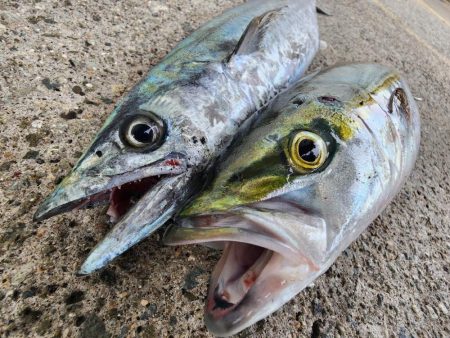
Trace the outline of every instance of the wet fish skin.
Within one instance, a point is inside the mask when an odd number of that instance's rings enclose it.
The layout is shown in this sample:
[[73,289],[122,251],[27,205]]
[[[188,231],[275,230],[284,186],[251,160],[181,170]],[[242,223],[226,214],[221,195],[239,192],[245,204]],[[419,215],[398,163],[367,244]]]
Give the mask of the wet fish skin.
[[[211,277],[205,313],[206,325],[211,332],[220,336],[227,336],[238,332],[273,312],[297,294],[327,269],[344,249],[377,217],[399,190],[412,169],[419,149],[420,121],[418,109],[404,78],[390,68],[375,64],[352,64],[331,68],[300,82],[291,89],[280,95],[260,115],[249,132],[232,145],[225,159],[220,160],[216,176],[207,189],[182,211],[178,226],[173,226],[166,232],[164,242],[170,245],[191,244],[195,243],[221,245],[224,252]],[[299,168],[298,155],[294,152],[302,153],[301,143],[294,143],[299,137],[315,137],[315,152],[311,159],[324,154],[317,167],[306,169],[304,162]]]
[[[87,150],[74,167],[71,172],[37,210],[35,220],[39,221],[73,209],[103,201],[107,203],[119,187],[131,182],[162,175],[157,181],[118,222],[102,242],[98,244],[81,268],[80,273],[89,273],[101,268],[117,256],[153,232],[178,211],[189,198],[201,188],[201,175],[206,175],[216,159],[232,140],[238,127],[254,113],[267,104],[273,97],[298,79],[309,65],[318,48],[318,31],[314,0],[253,0],[228,11],[206,24],[178,45],[172,52],[150,71],[146,77],[121,100]],[[158,141],[150,147],[134,148],[124,138],[130,131],[129,126],[138,118],[143,118],[152,123],[154,133],[158,134]]]

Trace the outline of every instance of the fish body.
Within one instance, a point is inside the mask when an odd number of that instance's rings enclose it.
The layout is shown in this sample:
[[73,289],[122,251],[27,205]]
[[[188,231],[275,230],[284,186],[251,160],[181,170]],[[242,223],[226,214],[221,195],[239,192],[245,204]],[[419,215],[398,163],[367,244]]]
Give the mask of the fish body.
[[36,211],[35,220],[41,220],[72,209],[110,202],[108,214],[117,222],[110,233],[97,245],[81,268],[80,273],[89,273],[100,268],[151,233],[173,216],[202,185],[202,175],[206,175],[217,158],[230,143],[238,128],[254,113],[263,107],[276,95],[297,80],[309,65],[317,50],[319,42],[314,0],[253,0],[230,10],[206,24],[183,41],[157,65],[147,75],[115,108],[87,150],[69,174]]
[[301,81],[275,99],[255,120],[249,132],[240,135],[229,149],[225,158],[221,160],[212,183],[182,211],[178,226],[173,226],[166,232],[164,242],[173,245],[199,243],[224,247],[222,257],[212,273],[205,310],[205,321],[210,331],[219,336],[234,334],[268,315],[292,298],[325,271],[391,201],[412,169],[418,152],[420,135],[420,121],[417,106],[405,81],[395,70],[376,64],[354,64],[334,67]]

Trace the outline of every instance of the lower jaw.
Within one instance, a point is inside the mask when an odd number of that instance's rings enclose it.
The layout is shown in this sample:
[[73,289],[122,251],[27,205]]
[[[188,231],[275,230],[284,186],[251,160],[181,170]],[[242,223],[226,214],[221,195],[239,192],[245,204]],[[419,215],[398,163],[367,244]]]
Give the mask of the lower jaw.
[[[257,271],[258,273],[252,276],[255,278],[249,280],[248,289],[237,296],[234,304],[225,304],[225,308],[218,307],[217,299],[213,296],[222,276],[225,267],[225,251],[230,242],[226,242],[224,253],[215,268],[211,278],[207,301],[205,308],[205,323],[209,331],[213,334],[220,337],[227,337],[236,334],[274,311],[265,312],[265,307],[273,303],[274,299],[266,299],[264,290],[275,281],[277,286],[281,287],[277,277],[273,278],[273,274],[269,271],[272,260],[282,257],[277,253],[265,248],[243,243],[233,243],[243,247],[247,246],[258,252],[258,256],[255,260],[254,264],[258,264],[258,261],[265,263],[263,268]],[[240,273],[241,277],[249,272],[250,269]],[[266,257],[270,257],[267,262],[263,262]],[[280,290],[272,290],[275,294]]]
[[237,309],[246,299],[253,286],[260,277],[274,253],[272,250],[246,243],[226,242],[224,250],[221,258],[217,264],[212,275],[210,287],[206,309],[211,319],[219,320]]
[[271,252],[271,258],[261,271],[248,291],[242,296],[240,301],[224,309],[214,309],[214,291],[220,280],[225,266],[224,256],[222,256],[215,268],[213,273],[211,279],[207,302],[205,309],[205,322],[209,331],[218,336],[229,336],[238,333],[251,325],[273,313],[309,285],[321,274],[326,270],[327,266],[321,266],[321,270],[316,270],[306,263],[293,263],[284,256],[277,252],[271,251],[263,248],[263,252]]

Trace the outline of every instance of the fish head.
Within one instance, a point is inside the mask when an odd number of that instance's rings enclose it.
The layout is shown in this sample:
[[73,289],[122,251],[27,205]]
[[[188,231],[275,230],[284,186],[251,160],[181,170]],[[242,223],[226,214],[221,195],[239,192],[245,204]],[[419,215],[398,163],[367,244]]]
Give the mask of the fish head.
[[417,153],[419,134],[418,111],[407,85],[397,73],[383,66],[358,64],[338,67],[327,70],[281,94],[267,110],[262,113],[250,132],[234,143],[227,156],[218,167],[216,176],[210,186],[181,212],[179,224],[168,229],[164,241],[170,245],[198,243],[204,244],[219,243],[225,250],[211,277],[205,312],[206,324],[213,333],[221,336],[234,334],[270,314],[294,296],[327,269],[341,251],[347,247],[381,211],[395,194],[412,167]]
[[117,218],[124,215],[133,203],[133,199],[137,199],[150,189],[158,182],[170,177],[180,175],[187,171],[187,158],[190,147],[185,143],[193,143],[180,133],[180,123],[164,112],[156,112],[147,108],[146,104],[140,104],[142,100],[131,95],[116,108],[88,148],[75,165],[70,173],[62,181],[55,190],[41,205],[35,215],[35,220],[42,220],[60,213],[81,207],[93,205],[102,202],[111,202],[111,216]]
[[98,269],[137,242],[162,223],[170,216],[179,201],[183,200],[183,194],[190,195],[192,186],[186,183],[192,173],[189,168],[195,166],[205,148],[200,140],[202,135],[198,134],[198,140],[192,140],[192,133],[186,133],[185,130],[196,131],[195,127],[190,125],[191,121],[180,113],[180,105],[172,102],[161,102],[144,96],[139,87],[133,91],[115,109],[86,151],[70,172],[40,206],[35,214],[34,219],[39,221],[70,210],[110,203],[108,213],[116,226],[101,244],[94,249],[93,253],[80,272],[88,273]]

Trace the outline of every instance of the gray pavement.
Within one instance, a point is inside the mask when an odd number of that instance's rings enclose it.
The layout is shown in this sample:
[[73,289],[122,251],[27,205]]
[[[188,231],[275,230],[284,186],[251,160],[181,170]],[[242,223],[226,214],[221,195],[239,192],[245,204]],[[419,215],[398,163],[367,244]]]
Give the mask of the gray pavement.
[[[167,248],[159,244],[160,234],[156,234],[134,248],[102,272],[88,277],[76,277],[75,272],[89,251],[108,231],[105,209],[72,212],[38,224],[30,221],[34,210],[81,154],[123,93],[129,89],[180,40],[196,27],[239,0],[213,0],[108,1],[104,0],[26,1],[0,0],[0,337],[7,337],[189,337],[208,337],[201,313],[210,272],[220,253],[201,247]],[[383,0],[365,1],[318,1],[333,17],[320,17],[321,36],[328,46],[317,55],[312,69],[344,62],[371,61],[393,66],[403,72],[419,102],[423,124],[420,156],[413,174],[395,200],[358,240],[345,251],[327,273],[272,316],[241,333],[240,337],[450,337],[449,265],[450,207],[450,7],[449,2],[413,0]]]

